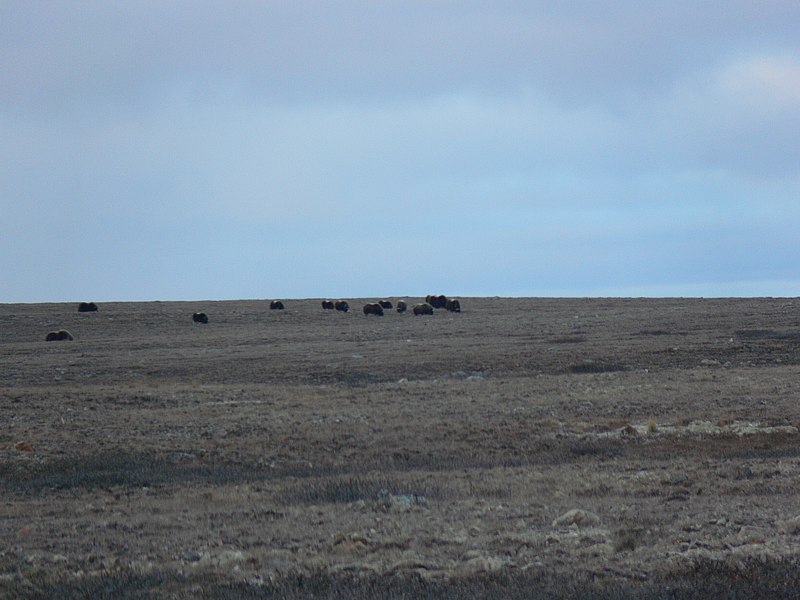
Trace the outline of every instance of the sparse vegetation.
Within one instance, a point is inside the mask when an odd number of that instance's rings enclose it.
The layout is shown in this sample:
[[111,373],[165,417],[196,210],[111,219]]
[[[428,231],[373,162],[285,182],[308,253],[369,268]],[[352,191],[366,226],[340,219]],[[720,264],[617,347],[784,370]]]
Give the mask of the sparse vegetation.
[[182,574],[165,571],[142,573],[126,569],[102,572],[94,576],[75,578],[54,577],[44,572],[30,573],[12,587],[0,582],[0,593],[8,599],[37,598],[52,600],[79,598],[126,600],[145,598],[186,598],[221,599],[280,598],[284,600],[303,600],[310,598],[340,600],[463,599],[553,600],[563,598],[583,598],[595,600],[658,600],[672,598],[685,600],[726,599],[792,598],[800,587],[800,561],[795,557],[787,560],[768,560],[746,559],[737,564],[702,559],[685,568],[657,574],[650,578],[622,580],[579,571],[567,574],[553,569],[541,569],[524,572],[508,570],[442,579],[428,578],[418,574],[396,575],[389,577],[337,575],[319,571],[291,573],[265,581],[236,581],[222,574],[205,572]]
[[[421,319],[389,309],[381,319],[363,317],[361,300],[350,299],[356,311],[334,313],[312,300],[287,300],[287,310],[270,312],[265,301],[203,303],[213,323],[200,327],[189,319],[197,303],[105,304],[97,315],[81,315],[71,305],[0,306],[4,338],[0,352],[0,485],[4,546],[0,551],[0,597],[35,598],[462,598],[713,598],[791,597],[798,584],[796,481],[800,478],[800,408],[797,402],[798,330],[794,300],[470,299],[459,316],[440,310]],[[76,334],[69,344],[45,344],[44,332],[63,325]],[[565,523],[558,519],[576,511],[594,518]]]

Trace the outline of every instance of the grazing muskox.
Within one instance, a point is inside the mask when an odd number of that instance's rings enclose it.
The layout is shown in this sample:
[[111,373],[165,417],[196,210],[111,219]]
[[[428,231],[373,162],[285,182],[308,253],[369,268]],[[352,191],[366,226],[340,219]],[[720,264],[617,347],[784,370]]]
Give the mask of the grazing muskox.
[[413,311],[414,315],[434,315],[433,307],[428,303],[424,303],[422,304],[418,304],[413,307]]
[[273,310],[283,310],[284,308],[284,304],[279,300],[272,300],[270,304],[270,309]]
[[447,300],[446,296],[442,295],[429,295],[426,297],[426,301],[432,308],[445,308]]
[[193,321],[196,323],[200,323],[207,324],[208,322],[208,318],[205,312],[195,312],[192,316]]
[[378,301],[378,302],[383,309],[392,309],[393,307],[393,303],[388,300],[383,300]]
[[334,306],[335,310],[342,312],[348,312],[349,310],[349,305],[346,301],[342,300],[339,300],[334,303]]
[[97,305],[93,302],[81,302],[78,306],[78,312],[94,312],[98,310]]
[[404,313],[407,309],[407,305],[405,301],[401,300],[397,303],[396,311],[399,313]]
[[72,340],[74,339],[72,335],[67,330],[61,329],[63,330],[49,332],[46,336],[46,341],[51,341]]
[[366,316],[372,314],[378,316],[383,316],[383,307],[378,303],[369,303],[364,305],[363,312]]
[[452,312],[461,312],[460,302],[456,299],[448,299],[445,306],[446,310]]
[[321,304],[322,304],[322,308],[328,310],[333,310],[335,306],[333,301],[331,300],[323,300]]

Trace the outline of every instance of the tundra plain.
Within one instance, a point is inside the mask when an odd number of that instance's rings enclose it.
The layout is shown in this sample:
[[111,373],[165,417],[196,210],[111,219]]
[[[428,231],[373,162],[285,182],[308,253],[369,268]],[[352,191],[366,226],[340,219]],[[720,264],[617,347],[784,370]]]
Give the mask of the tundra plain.
[[[461,298],[462,313],[363,315],[361,307],[368,299],[349,299],[350,313],[322,310],[321,299],[284,300],[285,310],[269,310],[269,301],[98,303],[98,312],[78,313],[77,303],[0,304],[0,597],[475,597],[541,598],[570,597],[789,597],[800,583],[800,300],[792,298],[718,299],[653,299]],[[48,331],[67,329],[75,339],[45,342]],[[208,314],[208,324],[192,322],[198,311]]]

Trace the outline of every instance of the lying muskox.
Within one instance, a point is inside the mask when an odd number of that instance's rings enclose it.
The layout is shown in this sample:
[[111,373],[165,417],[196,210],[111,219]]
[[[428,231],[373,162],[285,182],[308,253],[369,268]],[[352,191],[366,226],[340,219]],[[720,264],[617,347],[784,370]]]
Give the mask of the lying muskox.
[[81,302],[78,306],[78,312],[94,312],[98,310],[97,305],[93,302]]
[[335,306],[333,301],[331,300],[323,300],[321,304],[322,304],[322,308],[328,310],[333,310]]
[[429,295],[426,297],[426,301],[432,308],[445,308],[447,300],[446,296],[442,295]]
[[413,307],[413,315],[434,315],[433,307],[428,303],[424,303],[422,304],[418,304]]
[[46,336],[46,341],[51,341],[72,340],[74,339],[72,335],[67,330],[61,329],[63,330],[53,331],[49,332]]
[[383,307],[378,303],[369,303],[364,305],[363,312],[366,316],[372,314],[378,316],[383,316]]
[[378,302],[383,309],[392,309],[393,307],[392,303],[388,300],[383,300],[378,301]]
[[445,306],[446,310],[452,312],[461,312],[460,302],[456,299],[447,299]]
[[342,300],[339,300],[334,303],[334,306],[335,310],[342,312],[348,312],[349,310],[349,305],[346,301]]
[[200,323],[207,324],[208,322],[208,318],[205,312],[195,312],[192,316],[193,321],[196,323]]
[[401,300],[397,303],[396,311],[399,313],[404,313],[407,309],[407,305],[405,301]]
[[272,300],[270,304],[270,309],[273,310],[283,310],[284,308],[284,304],[279,300]]

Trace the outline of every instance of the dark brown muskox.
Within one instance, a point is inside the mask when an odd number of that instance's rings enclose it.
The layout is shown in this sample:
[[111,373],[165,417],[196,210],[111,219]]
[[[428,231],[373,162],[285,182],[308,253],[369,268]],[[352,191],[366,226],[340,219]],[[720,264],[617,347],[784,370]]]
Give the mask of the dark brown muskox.
[[283,310],[284,308],[284,304],[279,300],[272,300],[270,304],[270,309],[273,310]]
[[333,310],[335,306],[333,301],[331,300],[323,300],[321,304],[323,309],[329,310]]
[[405,301],[401,300],[397,303],[396,311],[399,313],[404,313],[407,309],[407,305]]
[[349,305],[346,301],[342,300],[339,300],[334,303],[334,306],[335,310],[342,312],[348,312],[349,310]]
[[78,312],[94,312],[98,310],[97,305],[93,302],[81,302],[78,306]]
[[383,316],[383,309],[379,303],[369,303],[364,305],[363,310],[364,315],[370,315],[370,314],[378,316]]
[[413,307],[413,315],[434,315],[433,307],[427,303],[422,304],[418,304]]
[[207,324],[208,322],[208,318],[205,312],[195,312],[192,316],[193,321],[196,323],[200,323]]
[[72,340],[74,339],[72,335],[67,330],[61,329],[63,330],[49,332],[46,336],[46,341],[51,341]]
[[452,312],[461,312],[460,302],[456,299],[448,299],[445,306],[446,310]]
[[439,309],[440,308],[445,308],[447,300],[446,296],[442,295],[428,295],[426,298],[426,302],[431,305],[431,307]]
[[392,309],[393,307],[393,303],[388,300],[379,300],[378,303],[382,308],[387,309]]

